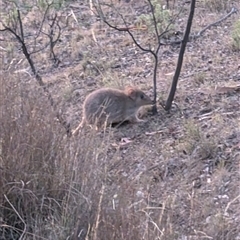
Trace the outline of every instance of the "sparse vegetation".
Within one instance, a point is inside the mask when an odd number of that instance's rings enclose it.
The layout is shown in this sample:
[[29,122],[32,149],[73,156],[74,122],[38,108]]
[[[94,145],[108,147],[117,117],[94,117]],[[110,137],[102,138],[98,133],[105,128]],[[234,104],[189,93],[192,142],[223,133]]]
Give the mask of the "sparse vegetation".
[[197,86],[198,84],[198,86],[204,83],[205,77],[206,77],[204,72],[199,72],[194,75],[194,80]]
[[[171,12],[170,10],[165,8],[163,3],[160,2],[162,1],[153,0],[155,1],[151,1],[153,6],[156,20],[158,31],[160,33],[164,32],[167,28],[173,17],[172,15],[171,17]],[[136,24],[138,25],[139,23],[140,26],[145,25],[147,30],[153,33],[155,32],[153,19],[152,18],[151,14],[147,13],[149,14],[141,14]],[[170,30],[174,31],[174,22],[172,22],[168,29],[170,32]]]
[[[127,124],[117,128],[108,128],[98,133],[88,128],[83,129],[77,137],[67,138],[65,128],[60,124],[43,88],[37,82],[19,48],[19,43],[7,32],[0,32],[0,55],[2,59],[0,86],[0,239],[13,240],[44,239],[59,240],[63,239],[76,240],[124,240],[141,239],[182,240],[212,239],[227,240],[240,239],[240,194],[239,190],[240,138],[239,124],[240,118],[238,81],[239,83],[239,53],[226,48],[224,43],[232,41],[231,27],[234,22],[230,17],[226,23],[227,28],[217,28],[189,44],[185,49],[190,61],[183,65],[174,106],[169,114],[162,110],[155,116],[148,116],[148,122],[141,124]],[[88,9],[89,1],[85,0],[80,5],[73,1],[60,1],[61,21],[68,19],[59,42],[54,48],[61,61],[56,69],[49,57],[50,48],[45,48],[32,56],[38,72],[56,104],[57,108],[67,122],[74,128],[81,120],[82,101],[88,93],[100,86],[118,84],[125,85],[129,83],[136,85],[151,95],[151,59],[141,53],[137,47],[130,43],[128,36],[105,28]],[[174,72],[179,48],[175,45],[165,45],[159,53],[161,65],[157,79],[159,94],[165,94],[170,85],[169,73]],[[210,25],[209,18],[219,19],[219,14],[216,10],[205,8],[205,3],[200,1],[196,10],[196,18],[192,24]],[[26,34],[36,33],[36,23],[41,23],[42,14],[34,8],[27,8]],[[139,14],[146,11],[144,1],[120,2],[121,6],[128,15],[131,23],[131,11]],[[36,48],[50,39],[44,34],[34,42],[27,40],[27,47]],[[89,59],[100,71],[89,70],[84,64]],[[235,89],[228,93],[218,91],[219,86]],[[184,29],[186,16],[174,27]],[[4,17],[10,10],[10,6],[3,8],[0,1],[0,12],[4,11]],[[239,1],[234,1],[236,7],[240,8]],[[175,5],[181,5],[183,1],[175,1]],[[77,41],[73,40],[80,34],[81,38]],[[20,9],[26,11],[25,6],[21,5]],[[25,0],[25,5],[33,2]]]
[[197,125],[190,121],[188,121],[185,125],[186,132],[184,140],[185,151],[189,154],[196,154],[196,150],[198,154],[202,159],[211,158],[215,158],[215,154],[217,149],[217,144],[215,141],[215,137],[213,136],[205,136],[203,132],[199,129],[198,125]]
[[233,50],[235,50],[239,51],[240,49],[240,20],[237,20],[233,27],[232,34],[232,42],[233,40],[232,44]]

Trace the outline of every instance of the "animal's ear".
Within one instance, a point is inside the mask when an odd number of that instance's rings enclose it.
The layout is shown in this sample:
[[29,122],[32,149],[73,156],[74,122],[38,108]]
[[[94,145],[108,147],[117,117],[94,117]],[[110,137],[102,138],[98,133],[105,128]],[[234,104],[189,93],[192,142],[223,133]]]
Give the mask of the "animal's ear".
[[137,98],[137,94],[134,88],[130,87],[127,87],[125,90],[126,93],[129,97],[130,98],[133,100],[135,100]]

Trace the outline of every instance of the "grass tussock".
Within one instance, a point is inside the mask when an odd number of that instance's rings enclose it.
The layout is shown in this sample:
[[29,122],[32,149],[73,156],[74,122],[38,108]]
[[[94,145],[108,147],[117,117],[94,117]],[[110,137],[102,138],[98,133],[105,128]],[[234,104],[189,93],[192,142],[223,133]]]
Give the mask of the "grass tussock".
[[71,142],[65,136],[64,132],[52,113],[51,108],[42,91],[36,85],[29,89],[29,85],[22,82],[17,78],[3,78],[1,84],[1,120],[0,124],[1,156],[0,180],[1,184],[0,195],[0,216],[1,222],[0,239],[65,239],[74,235],[78,229],[78,223],[81,222],[82,236],[86,235],[89,227],[94,223],[96,215],[94,212],[98,205],[100,189],[105,178],[104,171],[105,162],[104,158],[107,142],[96,141],[92,135],[75,142]]

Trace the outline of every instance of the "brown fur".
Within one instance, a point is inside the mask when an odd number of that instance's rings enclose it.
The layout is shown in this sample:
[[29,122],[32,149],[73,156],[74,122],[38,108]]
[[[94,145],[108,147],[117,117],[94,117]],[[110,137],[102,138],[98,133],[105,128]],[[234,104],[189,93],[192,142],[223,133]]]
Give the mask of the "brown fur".
[[121,90],[110,88],[102,88],[94,91],[87,96],[83,104],[83,117],[82,121],[77,128],[73,131],[73,135],[75,135],[81,127],[82,127],[86,124],[92,125],[96,125],[98,129],[106,123],[108,125],[112,123],[120,123],[128,120],[132,122],[140,122],[145,121],[138,118],[137,115],[139,108],[145,105],[151,105],[152,103],[151,99],[144,93],[140,90],[134,87],[127,87],[123,90]]

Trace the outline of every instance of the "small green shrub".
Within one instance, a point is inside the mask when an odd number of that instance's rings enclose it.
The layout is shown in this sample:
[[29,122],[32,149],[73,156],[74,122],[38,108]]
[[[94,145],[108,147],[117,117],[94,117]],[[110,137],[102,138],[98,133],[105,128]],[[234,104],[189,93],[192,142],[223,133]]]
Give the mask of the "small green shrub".
[[232,32],[232,44],[233,50],[237,50],[236,51],[240,50],[240,20],[239,20],[234,24]]
[[[153,0],[152,3],[154,10],[155,17],[157,25],[158,32],[161,33],[166,30],[167,26],[168,26],[171,19],[171,11],[168,9],[164,9],[162,3],[156,0]],[[147,13],[149,14],[142,14],[139,18],[137,22],[137,23],[141,25],[143,24],[147,26],[149,32],[154,32],[155,27],[153,18],[152,13]],[[172,29],[174,29],[174,25],[172,23],[171,28]]]
[[204,72],[199,72],[195,74],[194,77],[194,82],[198,85],[199,85],[203,84],[205,79],[206,79],[206,73]]

